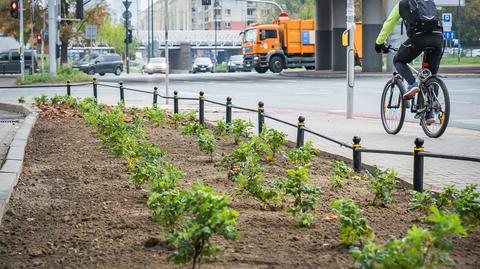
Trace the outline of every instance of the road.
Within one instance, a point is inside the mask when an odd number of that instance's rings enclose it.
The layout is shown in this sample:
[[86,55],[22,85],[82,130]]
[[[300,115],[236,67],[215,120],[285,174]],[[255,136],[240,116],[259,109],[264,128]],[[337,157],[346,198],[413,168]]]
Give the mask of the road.
[[[264,101],[267,109],[281,109],[301,112],[325,112],[333,114],[344,114],[346,101],[346,87],[344,79],[289,78],[269,73],[265,74],[247,73],[229,73],[227,74],[177,74],[171,75],[171,89],[179,91],[180,95],[186,97],[197,97],[199,91],[204,91],[209,98],[221,101],[227,96],[232,96],[234,104],[255,108],[259,100]],[[448,86],[451,98],[451,119],[450,126],[475,130],[480,130],[480,77],[478,78],[446,78],[445,81]],[[359,78],[356,82],[355,91],[354,116],[364,118],[379,118],[380,98],[387,77],[377,77],[375,78]],[[164,80],[164,75],[124,75],[119,77],[107,75],[98,79],[107,83],[116,83],[123,80],[127,87],[131,87],[148,90],[152,90],[157,85],[163,94]],[[64,95],[65,91],[56,89],[38,90],[0,90],[0,99],[14,101],[20,96],[30,97],[44,93],[50,95],[57,93]],[[126,94],[135,100],[136,105],[148,104],[150,100],[136,94]],[[105,102],[110,103],[115,101],[110,99],[114,93],[110,90],[104,89]],[[78,91],[80,95],[89,94],[88,87]],[[410,114],[409,120],[413,119]]]

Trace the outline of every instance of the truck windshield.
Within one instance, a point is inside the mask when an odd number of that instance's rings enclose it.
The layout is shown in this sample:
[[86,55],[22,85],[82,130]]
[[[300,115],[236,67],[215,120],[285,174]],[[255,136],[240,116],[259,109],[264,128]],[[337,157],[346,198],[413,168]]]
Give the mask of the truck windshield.
[[244,42],[255,42],[257,35],[257,29],[249,29],[251,30],[247,30],[244,35]]

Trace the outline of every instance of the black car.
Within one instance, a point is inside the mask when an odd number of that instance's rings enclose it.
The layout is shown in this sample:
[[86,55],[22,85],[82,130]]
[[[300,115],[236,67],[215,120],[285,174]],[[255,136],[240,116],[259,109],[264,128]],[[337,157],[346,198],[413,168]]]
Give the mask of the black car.
[[93,75],[97,73],[102,76],[108,73],[112,73],[118,76],[122,73],[123,69],[123,63],[119,54],[115,54],[101,54],[100,55],[94,54],[88,55],[79,61],[72,64],[72,68],[77,68],[84,72],[88,74]]
[[[10,50],[8,51],[0,52],[0,74],[12,74],[21,73],[20,53],[16,50]],[[25,73],[32,73],[32,54],[33,56],[33,63],[34,71],[37,72],[39,71],[38,66],[38,61],[36,52],[32,50],[27,50],[24,52],[25,66]]]
[[209,72],[214,73],[213,64],[210,58],[206,57],[200,57],[195,59],[192,67],[192,71],[193,73],[202,72]]
[[227,64],[228,70],[228,72],[245,71],[251,71],[251,68],[245,67],[244,63],[244,59],[243,55],[235,55],[231,56]]

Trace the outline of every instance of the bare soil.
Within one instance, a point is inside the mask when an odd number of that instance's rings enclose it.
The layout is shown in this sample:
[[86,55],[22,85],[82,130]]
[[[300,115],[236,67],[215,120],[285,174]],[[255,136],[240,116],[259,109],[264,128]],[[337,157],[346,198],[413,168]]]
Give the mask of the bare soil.
[[[76,117],[62,117],[41,117],[36,124],[28,143],[23,173],[9,204],[7,213],[0,227],[0,268],[175,268],[180,267],[166,261],[167,257],[173,250],[161,240],[162,227],[150,220],[146,203],[146,190],[133,188],[123,160],[113,158],[108,151],[99,141],[95,131],[84,124],[83,119]],[[231,243],[216,239],[223,249],[217,258],[205,260],[201,268],[353,268],[353,261],[347,249],[338,242],[338,221],[326,219],[332,201],[341,198],[353,198],[364,211],[380,242],[392,236],[403,236],[412,224],[422,225],[420,213],[408,211],[408,190],[399,187],[395,194],[396,201],[383,209],[370,206],[373,196],[368,182],[352,180],[341,190],[333,189],[328,180],[331,157],[322,154],[315,162],[311,172],[315,184],[321,186],[324,192],[317,207],[317,215],[312,228],[299,228],[295,226],[295,219],[280,208],[275,210],[263,210],[254,200],[233,196],[232,208],[240,212],[237,225],[242,238]],[[168,152],[166,159],[187,174],[183,185],[191,185],[198,179],[204,179],[206,183],[218,191],[232,193],[236,187],[227,178],[226,173],[220,171],[200,151],[192,138],[181,136],[179,129],[147,127],[149,139]],[[456,268],[480,268],[480,233],[476,231],[465,238],[456,239],[456,249],[450,254],[457,262]],[[267,178],[271,179],[285,175],[286,169],[280,157],[279,161],[267,165]],[[220,147],[216,154],[216,162],[233,149],[233,140],[219,141]]]

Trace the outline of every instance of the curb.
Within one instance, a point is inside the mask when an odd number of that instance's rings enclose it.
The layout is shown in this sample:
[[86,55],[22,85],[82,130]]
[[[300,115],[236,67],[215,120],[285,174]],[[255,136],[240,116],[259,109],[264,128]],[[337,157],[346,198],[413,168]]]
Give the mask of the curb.
[[0,103],[0,109],[11,112],[20,113],[26,116],[21,126],[17,131],[10,145],[5,162],[0,168],[0,226],[4,214],[5,214],[8,202],[21,174],[25,151],[26,146],[32,129],[38,117],[38,113],[33,109],[23,105]]

